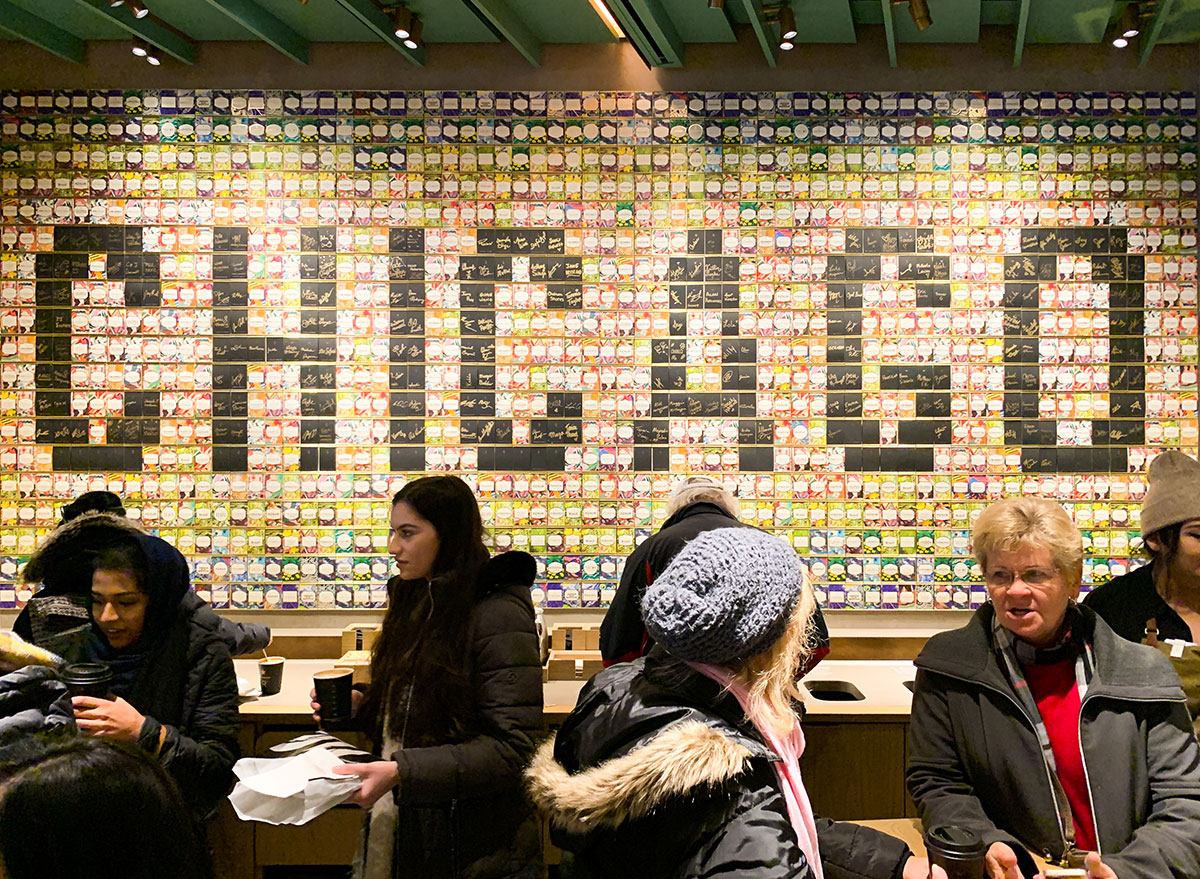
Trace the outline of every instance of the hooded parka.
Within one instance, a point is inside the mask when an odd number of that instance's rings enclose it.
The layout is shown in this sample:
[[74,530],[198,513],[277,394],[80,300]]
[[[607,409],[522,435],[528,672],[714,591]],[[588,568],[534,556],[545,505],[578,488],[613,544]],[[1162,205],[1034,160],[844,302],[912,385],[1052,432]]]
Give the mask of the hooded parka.
[[[974,830],[986,843],[1005,842],[1015,849],[1027,878],[1036,871],[1025,849],[1057,861],[1065,848],[1050,780],[1032,720],[1022,708],[999,662],[992,636],[993,607],[989,604],[981,608],[965,627],[932,637],[918,657],[908,744],[907,786],[926,826],[956,825]],[[1124,641],[1086,606],[1079,609],[1084,638],[1091,643],[1096,667],[1080,708],[1080,743],[1101,856],[1120,879],[1194,879],[1200,875],[1200,755],[1178,679],[1165,657],[1151,648]]]
[[[466,683],[467,716],[448,718],[439,708],[449,681],[445,678],[416,677],[403,715],[392,719],[391,728],[405,730],[403,747],[382,755],[398,764],[399,783],[393,792],[397,808],[393,861],[401,875],[433,879],[531,879],[544,873],[537,820],[522,787],[521,775],[543,730],[542,670],[530,590],[537,564],[526,552],[506,552],[488,560],[480,574],[483,597],[472,607],[468,623],[469,679]],[[406,602],[414,594],[404,589],[411,582],[394,578],[388,587],[393,601]],[[363,842],[369,852],[372,842],[368,836]]]
[[[178,784],[186,800],[198,818],[210,815],[231,786],[233,765],[238,756],[238,692],[232,659],[220,632],[221,618],[190,591],[189,569],[182,555],[170,544],[146,532],[126,518],[106,513],[87,514],[57,528],[33,555],[22,574],[24,582],[44,584],[35,597],[91,593],[89,553],[122,538],[135,541],[145,556],[146,576],[142,587],[150,597],[141,637],[130,649],[142,655],[128,692],[116,692],[146,717],[137,744],[156,756]],[[27,607],[14,623],[14,630],[28,640],[33,640]],[[118,661],[122,651],[112,651]],[[104,641],[97,629],[95,638]]]
[[[553,740],[543,744],[526,775],[535,803],[549,815],[553,842],[572,854],[572,875],[581,879],[644,879],[737,877],[741,879],[805,879],[814,875],[799,846],[773,763],[779,759],[745,716],[735,696],[655,646],[646,657],[609,667],[585,685],[576,707]],[[903,842],[868,828],[817,818],[817,830],[825,879],[889,879],[900,876],[911,853]]]

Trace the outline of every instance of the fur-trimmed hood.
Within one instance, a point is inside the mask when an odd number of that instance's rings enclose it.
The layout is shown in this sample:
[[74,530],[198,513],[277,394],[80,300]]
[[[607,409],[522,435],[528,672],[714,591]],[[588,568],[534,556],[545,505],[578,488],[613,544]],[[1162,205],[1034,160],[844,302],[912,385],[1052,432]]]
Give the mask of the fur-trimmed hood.
[[594,677],[583,689],[577,706],[553,739],[541,746],[525,776],[532,800],[549,815],[554,826],[578,836],[641,819],[666,803],[723,787],[746,773],[754,761],[770,762],[778,759],[748,722],[735,698],[714,682],[656,647],[647,657],[610,667]]
[[702,721],[690,720],[670,727],[629,752],[571,775],[554,757],[554,738],[541,745],[525,775],[532,800],[556,826],[579,835],[597,828],[614,828],[627,821],[641,819],[663,803],[686,796],[700,788],[720,786],[744,773],[755,753]]
[[46,537],[34,552],[21,573],[20,578],[23,583],[32,585],[46,582],[60,566],[66,566],[81,560],[81,552],[104,536],[111,541],[113,535],[124,534],[138,538],[150,535],[135,522],[123,516],[105,512],[93,512],[84,514],[59,526]]
[[176,618],[181,603],[190,591],[190,573],[187,561],[176,548],[164,540],[145,531],[135,522],[123,516],[105,512],[96,512],[82,515],[59,526],[42,542],[22,571],[21,580],[28,584],[43,584],[38,596],[89,595],[96,554],[103,549],[127,542],[137,543],[145,560],[145,580],[141,585],[150,598],[144,630],[155,638]]

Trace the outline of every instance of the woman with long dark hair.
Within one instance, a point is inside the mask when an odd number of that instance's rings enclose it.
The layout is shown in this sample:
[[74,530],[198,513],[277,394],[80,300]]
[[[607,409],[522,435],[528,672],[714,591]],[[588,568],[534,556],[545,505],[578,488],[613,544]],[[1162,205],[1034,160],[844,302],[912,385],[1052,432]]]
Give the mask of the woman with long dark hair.
[[469,487],[455,476],[431,476],[409,482],[393,497],[388,548],[400,571],[388,583],[389,605],[371,661],[371,685],[356,706],[357,716],[383,760],[339,767],[337,771],[362,777],[362,788],[352,801],[370,809],[355,875],[376,879],[402,875],[483,879],[538,876],[542,871],[538,827],[521,788],[521,774],[542,728],[542,690],[540,660],[530,589],[537,568],[531,555],[512,551],[489,559],[477,503]]

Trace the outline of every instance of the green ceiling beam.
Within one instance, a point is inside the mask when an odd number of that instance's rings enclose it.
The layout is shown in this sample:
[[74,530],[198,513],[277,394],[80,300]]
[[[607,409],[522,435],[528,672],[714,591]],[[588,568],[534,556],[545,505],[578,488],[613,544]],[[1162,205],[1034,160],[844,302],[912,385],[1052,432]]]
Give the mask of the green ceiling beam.
[[85,42],[72,34],[59,28],[47,21],[26,11],[7,0],[0,0],[0,32],[6,33],[37,46],[65,60],[75,63],[84,64]]
[[511,44],[535,67],[541,67],[542,43],[528,28],[523,21],[504,0],[462,0],[471,7]]
[[425,63],[424,45],[420,45],[415,49],[409,49],[395,35],[391,19],[371,0],[337,0],[337,2],[382,40],[390,45],[417,66],[423,67]]
[[169,28],[152,16],[140,19],[135,18],[127,5],[111,7],[103,0],[74,0],[77,6],[88,9],[120,27],[136,37],[140,37],[183,63],[191,65],[197,60],[198,50],[197,45],[188,38]]
[[[778,56],[778,46],[770,29],[771,25],[766,21],[761,0],[742,0],[743,6],[762,48],[769,66],[773,67],[777,66]],[[790,5],[790,0],[785,1]]]
[[209,4],[224,13],[276,49],[301,64],[307,64],[309,55],[309,41],[252,0],[206,0]]
[[1020,6],[1018,12],[1016,38],[1014,52],[1013,66],[1017,68],[1021,64],[1026,37],[1029,13],[1029,9],[1031,0],[1020,0]]
[[651,67],[681,67],[683,63],[683,43],[671,19],[658,0],[606,0],[606,5],[637,50]]
[[1161,35],[1164,25],[1174,3],[1174,0],[1159,0],[1154,11],[1148,34],[1143,33],[1140,48],[1138,66],[1144,66],[1148,61],[1150,55]]
[[889,58],[890,66],[894,68],[898,67],[896,43],[894,23],[892,13],[891,0],[880,0],[881,5]]

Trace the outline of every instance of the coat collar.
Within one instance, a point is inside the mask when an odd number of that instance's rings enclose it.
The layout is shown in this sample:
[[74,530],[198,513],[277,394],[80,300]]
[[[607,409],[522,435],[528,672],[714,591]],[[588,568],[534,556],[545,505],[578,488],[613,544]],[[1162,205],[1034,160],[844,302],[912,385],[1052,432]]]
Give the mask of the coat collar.
[[[1093,646],[1096,668],[1088,693],[1089,698],[1102,695],[1117,699],[1140,701],[1156,700],[1183,701],[1183,692],[1172,673],[1164,676],[1164,670],[1171,671],[1165,658],[1156,650],[1121,639],[1085,604],[1079,607],[1085,637]],[[1011,687],[996,658],[991,631],[993,608],[990,602],[981,607],[967,624],[961,628],[937,635],[930,639],[915,661],[917,667],[927,671],[985,685],[1008,692]]]
[[660,529],[662,531],[678,523],[694,516],[717,514],[738,522],[739,520],[718,504],[708,501],[699,501],[683,507],[677,511],[664,522]]
[[647,657],[606,668],[586,685],[578,704],[553,741],[543,746],[525,776],[532,797],[551,817],[555,825],[577,834],[637,819],[664,802],[703,788],[718,786],[737,778],[754,760],[769,761],[778,759],[748,723],[735,698],[716,683],[655,647]]
[[542,744],[525,774],[530,795],[536,805],[548,814],[554,824],[576,834],[602,828],[612,828],[643,817],[662,804],[701,788],[718,786],[744,773],[754,756],[750,750],[705,723],[693,719],[667,728],[632,750],[571,775],[554,757],[554,738]]

